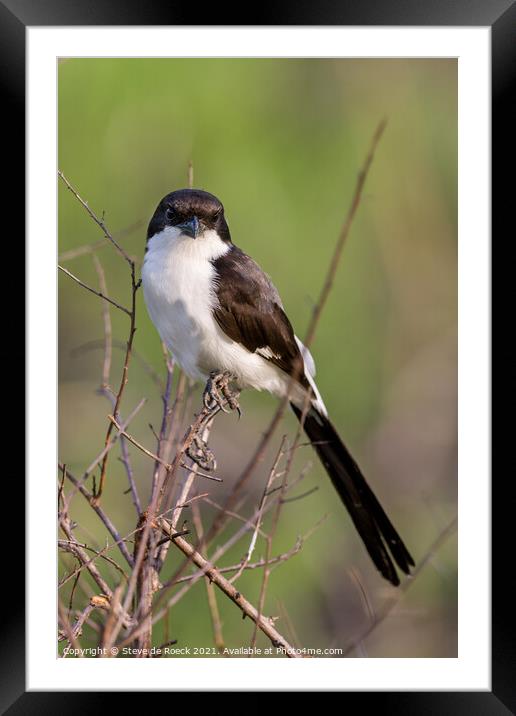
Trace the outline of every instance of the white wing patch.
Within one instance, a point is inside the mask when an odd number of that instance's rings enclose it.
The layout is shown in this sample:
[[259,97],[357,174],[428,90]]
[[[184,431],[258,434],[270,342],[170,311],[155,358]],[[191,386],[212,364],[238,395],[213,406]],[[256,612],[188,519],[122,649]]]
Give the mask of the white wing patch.
[[309,350],[296,335],[295,339],[297,343],[304,361],[305,373],[307,379],[311,387],[315,397],[315,401],[313,401],[318,410],[327,417],[327,410],[317,387],[313,378],[314,378],[316,371],[314,360]]
[[309,350],[301,341],[297,336],[294,336],[303,358],[306,372],[312,377],[314,377],[316,373],[316,369],[314,360]]
[[271,348],[267,346],[267,347],[262,348],[258,348],[255,352],[268,360],[276,359],[278,360],[282,357],[278,354],[273,352]]

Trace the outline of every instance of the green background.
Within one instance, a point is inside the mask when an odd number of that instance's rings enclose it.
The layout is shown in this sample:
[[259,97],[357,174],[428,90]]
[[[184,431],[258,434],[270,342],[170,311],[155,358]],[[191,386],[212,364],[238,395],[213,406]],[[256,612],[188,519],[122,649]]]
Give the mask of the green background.
[[[186,185],[188,160],[194,163],[194,185],[214,193],[223,201],[233,241],[261,264],[276,284],[297,334],[303,338],[375,127],[384,116],[388,119],[312,350],[318,369],[318,385],[335,423],[418,563],[456,514],[457,428],[457,65],[455,60],[141,59],[63,59],[59,64],[59,168],[107,224],[129,253],[142,261],[147,223],[163,194]],[[316,493],[284,507],[272,553],[285,552],[327,512],[328,518],[297,555],[272,572],[264,613],[281,617],[275,625],[303,647],[346,647],[394,597],[399,602],[352,656],[457,656],[457,560],[454,534],[429,560],[405,595],[401,596],[378,576],[315,455],[306,446],[297,453],[293,477],[312,459],[314,465],[294,495],[316,486]],[[100,300],[60,273],[59,278],[59,458],[78,476],[102,448],[110,405],[96,392],[101,379],[103,326]],[[248,393],[242,397],[243,419],[225,415],[216,424],[212,441],[224,485],[203,482],[198,487],[220,502],[240,473],[277,404],[269,395]],[[162,401],[142,361],[163,375],[163,359],[158,335],[148,317],[140,290],[133,364],[121,411],[126,416],[144,395],[148,400],[129,431],[153,451],[156,445],[148,423],[159,427]],[[67,252],[102,239],[100,231],[60,181],[59,186],[59,253],[65,266],[89,285],[99,286],[90,254],[69,259]],[[170,615],[170,637],[189,647],[213,644],[204,584],[200,581],[178,604]],[[122,465],[112,455],[104,505],[123,534],[135,528],[135,518]],[[129,306],[128,268],[107,243],[96,252],[105,270],[110,296]],[[253,627],[222,595],[218,599],[227,646],[248,645]],[[105,544],[103,528],[82,498],[74,498],[72,516],[78,522],[77,537],[91,544]],[[290,415],[272,443],[269,458],[255,475],[241,513],[251,515],[259,500],[282,433],[294,430]],[[130,449],[142,501],[149,495],[152,462],[134,448]],[[245,596],[256,604],[261,583],[260,572],[247,572],[238,583]],[[113,309],[113,340],[122,343],[127,339],[128,319]],[[94,586],[83,576],[73,603],[79,608]],[[248,547],[247,536],[220,563],[237,563]],[[111,381],[118,386],[123,351],[115,347]],[[96,645],[97,634],[86,626],[82,645]],[[213,507],[202,505],[205,527],[214,515]],[[190,414],[199,407],[200,386],[196,385]],[[169,572],[178,566],[179,555],[169,551]],[[259,540],[254,558],[265,555],[265,543]],[[70,558],[62,564],[62,575],[74,565]],[[115,574],[101,566],[112,584]],[[61,591],[67,603],[69,584]],[[157,629],[156,646],[164,635]]]

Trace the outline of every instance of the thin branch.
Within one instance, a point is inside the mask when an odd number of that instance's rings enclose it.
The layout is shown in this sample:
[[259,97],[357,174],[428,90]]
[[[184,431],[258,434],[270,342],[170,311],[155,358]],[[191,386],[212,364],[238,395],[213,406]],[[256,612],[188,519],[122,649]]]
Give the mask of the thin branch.
[[68,641],[69,645],[73,646],[77,654],[81,659],[83,657],[82,650],[70,624],[66,610],[60,600],[58,600],[58,614],[62,627],[61,634],[63,634]]
[[[107,302],[103,302],[104,340],[104,357],[100,393],[105,396],[113,408],[115,407],[116,398],[110,386],[110,378],[112,355],[112,328],[110,312]],[[123,436],[120,436],[120,443],[121,461],[124,466],[127,476],[132,499],[134,505],[138,516],[142,513],[141,505],[134,477],[134,475],[126,442]],[[93,261],[98,276],[100,289],[105,296],[108,296],[107,284],[104,270],[98,257],[93,253]],[[121,419],[120,415],[116,416]]]
[[[162,388],[162,382],[159,375],[149,363],[135,350],[133,345],[132,357],[140,363],[145,371],[150,377],[155,385],[161,390]],[[100,339],[95,339],[84,343],[71,350],[70,355],[75,358],[77,356],[89,351],[102,349],[105,345],[105,341]],[[127,346],[126,342],[114,339],[112,340],[112,346],[118,350],[122,350],[125,352]]]
[[84,549],[94,553],[95,557],[91,558],[87,562],[83,563],[76,569],[61,580],[58,586],[60,588],[76,575],[80,573],[89,563],[93,562],[98,558],[102,558],[114,567],[118,571],[122,574],[125,580],[128,581],[128,578],[122,567],[114,560],[105,554],[106,548],[102,550],[98,550],[83,543],[75,542],[71,543],[66,540],[58,540],[58,546],[63,550],[75,554],[74,546],[77,545]]
[[[248,532],[254,528],[255,521],[258,516],[258,508],[247,522],[240,527],[234,534],[229,537],[225,543],[217,548],[210,559],[215,563],[228,551]],[[191,579],[182,589],[167,600],[165,608],[156,614],[153,620],[153,624],[157,622],[164,616],[166,612],[176,604],[203,575],[202,572],[198,572],[193,575]],[[163,586],[156,601],[155,607],[166,597],[167,590],[180,581],[179,577],[189,563],[187,559],[181,564],[177,571],[167,581]],[[303,470],[297,479],[286,488],[290,489],[294,487],[306,476],[306,470]],[[274,499],[264,509],[264,514],[276,504]]]
[[[223,636],[222,625],[214,586],[209,576],[205,575],[205,583],[207,598],[211,619],[215,646],[220,654],[224,654],[225,644]],[[198,541],[203,539],[203,526],[198,503],[194,503],[192,507],[192,512],[194,524],[197,534]]]
[[[271,488],[274,481],[277,476],[277,469],[280,461],[283,456],[286,442],[286,435],[284,435],[275,459],[270,471],[260,502],[258,509],[258,515],[255,526],[245,558],[242,562],[240,570],[235,574],[231,581],[233,582],[239,578],[246,565],[251,559],[261,527],[263,514],[267,498],[271,494]],[[268,535],[264,535],[266,540]]]
[[204,572],[211,581],[249,617],[256,623],[258,627],[271,641],[273,646],[284,649],[289,657],[294,658],[300,657],[282,635],[277,631],[269,620],[260,616],[257,609],[229,582],[221,575],[216,568],[212,567],[204,557],[197,552],[183,538],[179,537],[173,540],[175,545]]
[[[137,635],[143,635],[144,644],[148,644],[150,629],[152,624],[150,611],[151,599],[149,588],[150,577],[152,573],[152,580],[157,586],[157,572],[154,564],[149,563],[155,544],[149,545],[151,530],[156,527],[155,517],[164,494],[166,483],[179,467],[181,459],[196,435],[203,431],[215,415],[221,411],[221,407],[217,406],[213,409],[203,408],[190,427],[186,434],[182,444],[169,470],[166,471],[160,488],[156,490],[147,509],[140,517],[139,525],[142,529],[135,547],[134,567],[128,584],[123,606],[124,610],[127,610],[137,586],[141,584],[146,594],[146,604],[142,615],[142,608],[137,612],[141,623]],[[106,642],[107,647],[111,647],[118,635],[121,625],[120,619],[110,632]],[[146,574],[142,577],[141,573],[142,567]],[[151,454],[152,459],[157,459],[155,455]],[[193,481],[193,473],[189,476]],[[181,503],[186,500],[182,498]],[[162,545],[164,550],[166,545]]]
[[188,164],[188,168],[187,179],[189,189],[193,188],[194,176],[194,169],[192,160],[190,160]]
[[58,175],[67,187],[83,207],[96,224],[100,227],[106,239],[107,239],[112,243],[123,258],[128,262],[131,267],[134,267],[134,262],[125,251],[118,243],[108,229],[103,220],[98,217],[89,206],[87,202],[82,199],[76,190],[60,170],[58,170]]
[[[276,504],[272,519],[272,524],[269,533],[266,538],[266,561],[271,560],[272,550],[272,543],[278,526],[280,514],[284,504],[284,496],[286,491],[288,476],[292,467],[296,449],[300,440],[301,432],[310,402],[310,393],[306,392],[302,409],[301,419],[297,426],[293,444],[287,453],[287,461],[282,478],[279,497]],[[266,592],[271,571],[267,563],[263,572],[258,609],[261,616],[265,603]],[[251,641],[251,646],[253,651],[256,643],[257,630],[255,625]]]
[[[113,447],[118,439],[119,434],[117,433],[108,443],[87,468],[78,482],[82,486],[91,475],[93,471],[106,455]],[[147,399],[143,398],[125,420],[122,426],[124,430],[129,424],[145,403]],[[91,501],[95,501],[93,496]]]
[[435,554],[457,529],[457,518],[454,518],[442,531],[430,547],[425,555],[418,563],[411,575],[402,582],[396,591],[396,595],[393,598],[386,601],[382,609],[377,612],[373,621],[355,638],[350,643],[344,651],[342,655],[343,657],[347,656],[363,642],[385,619],[390,614],[413,584],[418,576],[431,561]]
[[134,564],[133,558],[128,551],[123,539],[108,516],[101,507],[93,503],[93,494],[89,492],[79,480],[73,476],[69,470],[60,464],[59,468],[65,472],[67,478],[84,497],[102,521],[113,538],[130,567]]
[[[75,259],[87,255],[91,255],[108,246],[104,238],[99,241],[81,246],[64,252],[59,255],[59,262],[61,263]],[[123,238],[143,226],[144,222],[141,218],[125,228],[118,231],[113,235],[118,239]]]
[[[224,578],[218,570],[214,567],[182,537],[176,537],[171,540],[183,553],[190,560],[205,573],[214,584],[232,601],[241,609],[243,613],[254,621],[258,627],[271,641],[274,647],[285,650],[286,655],[292,658],[302,658],[280,633],[276,630],[271,621],[259,615],[258,610],[228,581]],[[164,520],[159,523],[163,524]]]
[[68,270],[62,266],[58,264],[58,268],[64,273],[74,280],[82,287],[106,301],[125,313],[129,316],[131,316],[131,312],[126,308],[83,282]]
[[326,277],[317,302],[313,310],[312,318],[304,342],[307,349],[312,342],[315,335],[316,328],[330,293],[340,261],[341,255],[362,197],[363,188],[379,142],[386,127],[386,119],[383,119],[377,127],[372,138],[367,156],[357,178],[355,189],[347,215],[339,235],[333,254]]
[[92,611],[94,611],[96,607],[90,603],[89,603],[81,613],[78,616],[75,622],[71,628],[69,636],[65,631],[61,632],[58,637],[58,641],[62,641],[68,639],[71,634],[76,641],[82,634],[82,628]]
[[[131,310],[124,309],[130,317],[130,327],[120,385],[116,396],[114,408],[114,416],[118,414],[124,390],[128,380],[128,373],[136,325],[136,295],[142,280],[136,280],[135,267],[135,262],[120,245],[109,231],[103,219],[100,219],[80,196],[60,170],[58,175],[101,230],[106,238],[111,242],[129,265],[131,278]],[[98,490],[94,496],[94,500],[99,503],[104,488],[109,454],[107,450],[102,460]],[[105,438],[105,448],[109,444],[113,426],[110,421]],[[103,299],[113,302],[107,296],[101,295]],[[66,269],[61,269],[70,275]]]
[[[269,560],[263,559],[253,562],[247,562],[242,570],[242,563],[217,568],[220,573],[226,573],[259,569],[268,565],[277,565],[289,560],[300,552],[303,546],[306,541],[327,517],[325,514],[322,519],[310,530],[302,537],[298,537],[294,546],[288,551],[270,558]],[[187,582],[197,578],[203,574],[202,572],[197,572],[180,578],[176,582],[176,584]],[[234,578],[230,581],[233,585]]]
[[60,526],[67,538],[67,550],[74,554],[85,567],[102,592],[108,596],[111,596],[111,589],[100,573],[96,566],[89,558],[84,550],[75,539],[71,530],[71,524],[69,519],[62,514],[60,521]]
[[[162,349],[167,377],[166,376],[165,387],[162,396],[162,401],[163,407],[162,418],[159,435],[157,438],[157,448],[156,452],[157,456],[161,458],[162,447],[166,447],[165,441],[167,434],[167,429],[172,413],[170,406],[170,401],[171,397],[174,362],[170,355],[167,348],[162,341]],[[151,502],[156,491],[159,478],[159,462],[156,461],[153,477],[151,496]],[[180,379],[178,379],[177,392],[180,388],[179,383]],[[166,458],[165,462],[169,462]]]
[[[102,388],[109,388],[111,364],[112,358],[112,327],[111,318],[108,305],[109,301],[105,300],[102,305],[102,313],[104,325],[104,357],[102,375]],[[108,297],[108,292],[107,283],[103,267],[98,257],[93,254],[93,261],[99,282],[100,291],[103,296]]]
[[[283,475],[279,497],[276,504],[272,519],[272,524],[269,533],[266,538],[266,562],[263,573],[258,605],[258,614],[261,618],[264,609],[266,592],[271,571],[269,564],[272,557],[272,545],[274,536],[276,532],[280,514],[283,504],[283,498],[287,482],[288,470],[286,467]],[[253,651],[256,644],[257,634],[257,627],[258,623],[256,621],[251,640],[251,648]],[[268,484],[270,489],[273,478],[271,478]],[[294,454],[291,450],[289,457]]]
[[[131,278],[132,292],[129,336],[128,339],[120,385],[116,397],[114,408],[114,416],[118,415],[121,402],[125,387],[128,381],[128,373],[132,350],[133,341],[136,328],[136,294],[142,280],[136,282],[135,273],[135,267],[134,262],[130,262],[131,270]],[[104,487],[109,453],[105,453],[101,467],[101,471],[98,490],[95,496],[95,500],[99,503]],[[105,444],[107,446],[110,440],[113,424],[110,422],[106,433]]]
[[[146,455],[157,463],[163,466],[168,473],[174,469],[174,464],[167,463],[156,455],[156,454],[146,448],[120,426],[113,416],[109,415],[107,419],[111,420],[117,429],[120,436],[125,438]],[[197,468],[197,464],[191,467],[181,462],[180,467],[190,472],[211,480],[218,482],[223,482],[222,478],[200,472]]]

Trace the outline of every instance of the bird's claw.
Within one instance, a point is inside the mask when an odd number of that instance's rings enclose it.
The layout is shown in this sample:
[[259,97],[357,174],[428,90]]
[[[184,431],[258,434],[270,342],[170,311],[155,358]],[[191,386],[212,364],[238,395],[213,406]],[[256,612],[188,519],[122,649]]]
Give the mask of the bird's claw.
[[230,384],[234,377],[229,371],[220,372],[212,371],[207,382],[203,395],[203,400],[205,408],[211,411],[216,409],[217,407],[224,412],[228,413],[235,410],[238,412],[239,417],[242,415],[238,401],[239,391],[231,391]]

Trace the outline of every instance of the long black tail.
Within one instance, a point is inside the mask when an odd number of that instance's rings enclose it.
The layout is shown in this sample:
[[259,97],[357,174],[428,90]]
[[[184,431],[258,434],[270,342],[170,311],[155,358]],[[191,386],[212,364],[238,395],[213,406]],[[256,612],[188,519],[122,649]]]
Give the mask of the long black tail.
[[[377,568],[384,577],[395,586],[399,585],[400,581],[387,547],[398,566],[408,575],[411,567],[415,565],[414,561],[365,479],[357,465],[329,420],[312,406],[305,417],[304,429],[318,454],[334,486],[351,516],[353,522],[365,545],[368,552]],[[301,421],[302,413],[296,406],[290,403],[297,418]]]

